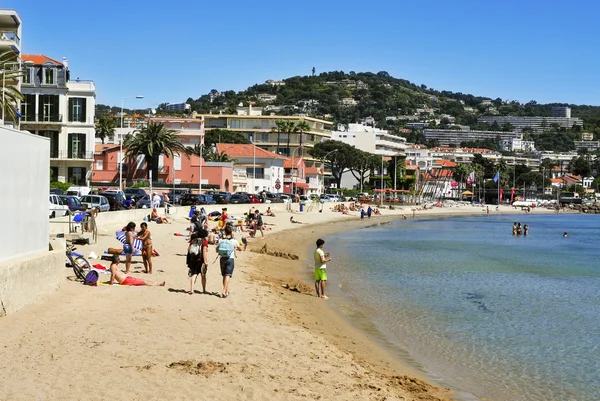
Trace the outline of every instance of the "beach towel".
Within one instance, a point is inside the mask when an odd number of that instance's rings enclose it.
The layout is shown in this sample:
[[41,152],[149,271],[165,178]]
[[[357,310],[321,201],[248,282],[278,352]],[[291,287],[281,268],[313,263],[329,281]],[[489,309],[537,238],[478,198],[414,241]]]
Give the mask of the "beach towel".
[[[126,231],[117,231],[116,234],[116,239],[118,239],[121,243],[126,244]],[[141,251],[143,248],[143,244],[141,240],[133,238],[133,249],[136,250]]]

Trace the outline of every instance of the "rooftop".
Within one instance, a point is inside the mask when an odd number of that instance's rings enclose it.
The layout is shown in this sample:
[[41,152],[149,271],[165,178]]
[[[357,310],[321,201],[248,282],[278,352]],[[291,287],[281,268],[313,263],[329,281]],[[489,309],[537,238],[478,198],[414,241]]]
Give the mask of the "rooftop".
[[47,63],[51,63],[56,65],[59,66],[63,66],[63,63],[50,58],[44,55],[27,55],[26,54],[22,55],[22,61],[28,61],[32,62],[36,65],[42,65]]
[[286,159],[286,158],[275,153],[270,151],[265,150],[257,146],[250,144],[238,144],[218,143],[216,145],[218,153],[224,152],[229,156],[234,158],[239,157],[251,157],[275,159]]

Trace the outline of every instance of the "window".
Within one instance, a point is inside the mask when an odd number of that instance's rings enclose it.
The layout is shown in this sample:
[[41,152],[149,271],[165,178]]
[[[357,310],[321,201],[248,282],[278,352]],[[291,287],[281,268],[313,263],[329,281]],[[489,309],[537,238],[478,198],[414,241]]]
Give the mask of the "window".
[[83,186],[86,185],[85,178],[86,180],[86,168],[82,167],[68,167],[68,175],[67,179],[70,183]]
[[43,71],[44,71],[44,76],[43,83],[47,85],[51,85],[55,84],[55,68],[51,67],[45,67]]
[[50,138],[50,157],[53,158],[58,158],[59,156],[58,144],[59,132],[53,131],[48,131],[44,130],[42,131],[38,131],[38,135],[43,137]]
[[68,135],[68,158],[75,159],[86,159],[86,134],[79,134],[75,133]]
[[23,78],[23,83],[26,84],[30,84],[31,82],[32,68],[26,68],[25,71]]
[[261,141],[264,142],[268,142],[269,140],[269,133],[261,133]]
[[23,102],[21,104],[21,109],[22,121],[35,121],[35,109],[36,95],[29,94],[25,94]]
[[174,154],[173,157],[173,165],[174,170],[179,171],[181,170],[181,155],[177,154]]
[[[247,175],[248,178],[252,178],[263,179],[264,177],[264,167],[246,167],[246,171]],[[255,171],[256,176],[252,177]]]
[[86,98],[69,98],[69,121],[74,122],[86,122]]
[[42,111],[42,121],[58,122],[60,119],[58,113],[59,97],[56,95],[41,95],[40,100]]
[[96,160],[96,162],[95,169],[98,170],[103,170],[103,160],[99,159],[100,160]]

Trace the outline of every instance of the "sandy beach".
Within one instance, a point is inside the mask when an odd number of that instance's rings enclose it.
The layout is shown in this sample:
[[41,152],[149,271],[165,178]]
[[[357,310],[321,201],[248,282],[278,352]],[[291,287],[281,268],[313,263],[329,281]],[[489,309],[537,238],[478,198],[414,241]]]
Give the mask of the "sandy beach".
[[[454,396],[450,390],[431,384],[421,372],[402,363],[364,332],[349,325],[328,301],[315,297],[309,274],[311,261],[307,258],[317,238],[336,231],[412,216],[411,207],[388,210],[368,221],[360,221],[357,212],[347,215],[331,211],[327,204],[323,212],[293,212],[294,218],[306,224],[289,223],[291,212],[278,209],[277,216],[263,218],[270,230],[249,241],[248,250],[239,254],[227,299],[220,298],[221,278],[214,245],[209,249],[208,294],[187,295],[186,241],[173,233],[185,233],[190,222],[182,218],[165,225],[150,224],[154,246],[162,255],[154,259],[154,275],[143,274],[141,258],[134,258],[133,276],[156,281],[166,281],[166,287],[85,286],[73,280],[73,270],[65,268],[65,281],[59,290],[42,301],[0,319],[0,379],[0,400],[86,399],[253,400],[275,399],[280,400],[313,399],[334,400],[451,400]],[[100,227],[98,243],[77,248],[86,256],[92,251],[101,256],[104,249],[118,245],[113,235],[125,222],[120,226]],[[467,214],[485,215],[483,207],[463,206],[416,211],[415,218]],[[522,214],[520,210],[503,206],[499,213]],[[230,208],[230,215],[240,216],[242,208]],[[107,281],[110,275],[100,275],[100,281]],[[90,262],[110,265],[107,261],[94,260]],[[532,210],[532,213],[550,213],[546,210]],[[199,279],[195,290],[202,290]]]

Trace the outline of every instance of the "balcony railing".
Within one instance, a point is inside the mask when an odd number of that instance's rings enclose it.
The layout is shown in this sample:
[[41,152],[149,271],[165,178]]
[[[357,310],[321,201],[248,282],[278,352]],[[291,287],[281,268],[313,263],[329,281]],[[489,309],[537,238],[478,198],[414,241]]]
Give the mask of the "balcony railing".
[[20,47],[20,39],[15,32],[9,31],[0,31],[0,44],[3,44],[3,42],[13,42],[18,46]]
[[50,158],[59,159],[70,159],[93,160],[93,152],[91,151],[86,152],[86,151],[82,152],[66,151],[61,151],[51,150],[50,154]]
[[63,121],[63,117],[62,114],[23,114],[21,121],[21,123],[52,123],[54,122],[59,123]]
[[257,172],[254,176],[253,173],[247,173],[247,178],[252,179],[252,178],[259,179],[270,179],[270,176],[264,174],[258,173]]

